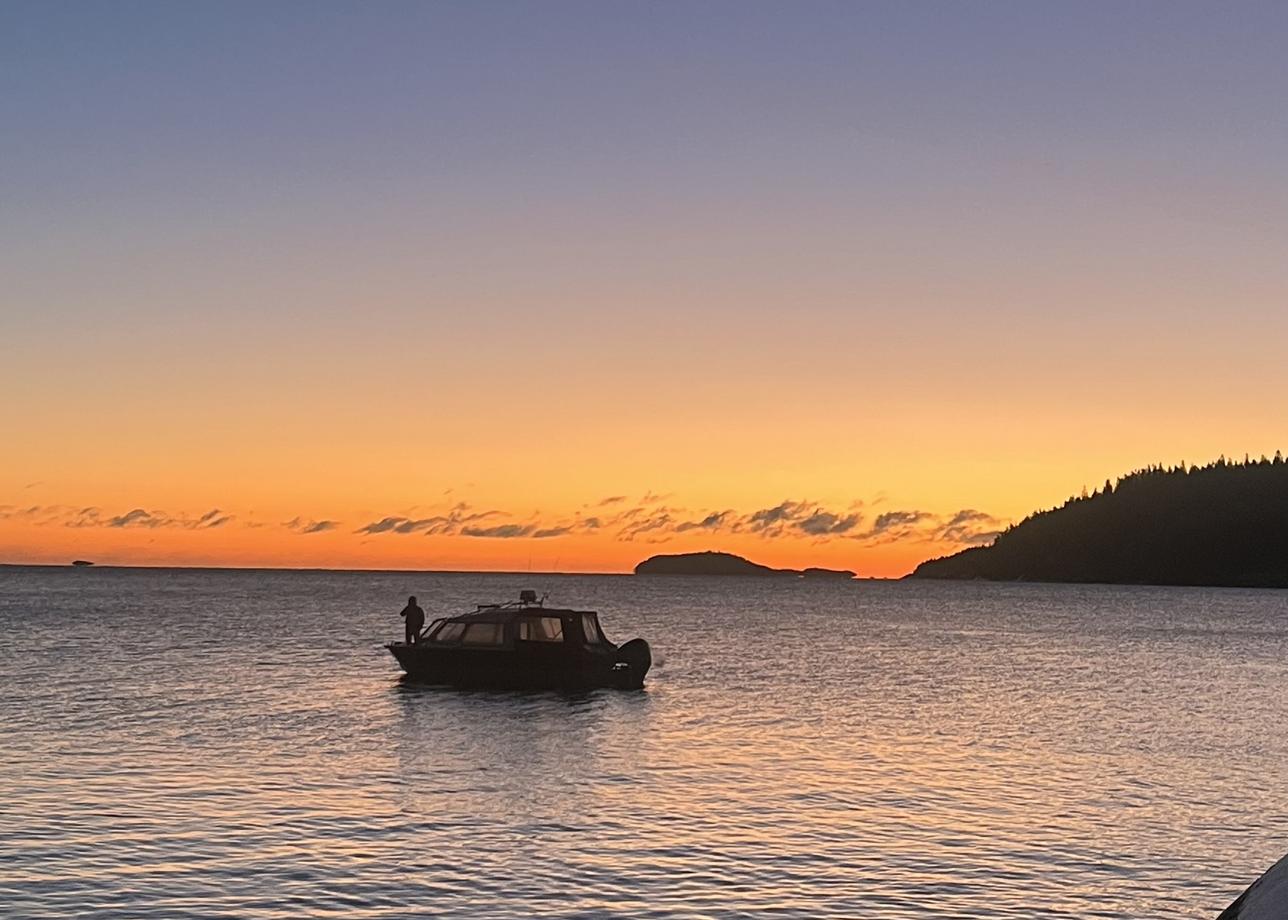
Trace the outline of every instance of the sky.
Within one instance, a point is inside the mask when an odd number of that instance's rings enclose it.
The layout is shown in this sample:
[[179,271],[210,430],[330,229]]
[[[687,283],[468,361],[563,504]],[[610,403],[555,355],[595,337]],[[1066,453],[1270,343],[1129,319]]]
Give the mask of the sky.
[[826,565],[894,577],[1138,466],[1288,450],[1288,108],[1288,5],[1241,3],[87,3],[9,2],[0,18],[0,562],[568,571],[626,571],[649,554],[719,548],[774,565]]

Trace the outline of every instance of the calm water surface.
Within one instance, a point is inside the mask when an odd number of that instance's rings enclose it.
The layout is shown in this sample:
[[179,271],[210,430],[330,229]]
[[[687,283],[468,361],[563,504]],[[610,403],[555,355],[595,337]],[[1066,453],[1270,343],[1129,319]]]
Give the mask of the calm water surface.
[[[822,918],[1210,918],[1288,847],[1288,592],[971,584],[852,583],[606,577],[113,570],[0,569],[0,912],[9,917],[137,917]],[[397,610],[415,592],[431,616],[511,596],[532,585],[564,604],[598,608],[611,639],[648,638],[656,658],[646,691],[578,695],[462,692],[405,685],[380,642],[401,635]]]

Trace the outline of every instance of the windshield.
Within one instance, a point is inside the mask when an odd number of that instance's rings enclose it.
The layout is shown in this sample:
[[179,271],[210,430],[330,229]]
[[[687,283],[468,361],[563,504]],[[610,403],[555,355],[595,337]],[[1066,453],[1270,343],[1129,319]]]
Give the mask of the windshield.
[[431,633],[429,641],[446,643],[457,641],[461,636],[465,628],[465,624],[457,622],[458,623],[447,623]]

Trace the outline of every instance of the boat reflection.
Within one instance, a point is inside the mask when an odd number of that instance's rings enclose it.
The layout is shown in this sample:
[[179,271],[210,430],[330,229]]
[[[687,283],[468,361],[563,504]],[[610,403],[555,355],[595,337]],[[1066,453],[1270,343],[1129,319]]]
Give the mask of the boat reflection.
[[594,797],[585,777],[598,776],[597,783],[625,782],[612,767],[631,757],[622,747],[647,730],[653,706],[648,694],[596,690],[577,692],[541,691],[495,691],[428,686],[403,678],[390,688],[400,711],[396,740],[397,767],[402,786],[402,807],[406,816],[473,827],[481,832],[514,833],[516,821],[531,830],[546,832],[555,827],[579,827]]

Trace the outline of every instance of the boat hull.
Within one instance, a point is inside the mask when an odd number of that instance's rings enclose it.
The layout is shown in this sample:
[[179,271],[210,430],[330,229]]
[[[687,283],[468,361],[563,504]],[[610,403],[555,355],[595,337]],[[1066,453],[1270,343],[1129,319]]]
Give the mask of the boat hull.
[[542,650],[546,654],[528,654],[512,649],[437,648],[431,643],[412,644],[390,643],[385,646],[410,678],[422,682],[457,686],[517,689],[584,689],[597,688],[640,689],[651,663],[644,640],[634,640],[619,649],[609,644],[602,648],[576,647]]

